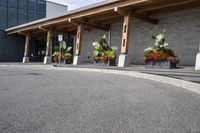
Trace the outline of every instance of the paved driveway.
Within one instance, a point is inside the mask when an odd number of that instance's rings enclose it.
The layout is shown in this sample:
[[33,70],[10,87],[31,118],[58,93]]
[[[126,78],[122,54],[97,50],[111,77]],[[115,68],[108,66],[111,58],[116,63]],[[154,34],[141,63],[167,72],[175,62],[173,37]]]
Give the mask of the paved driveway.
[[0,133],[200,133],[200,95],[194,93],[177,87],[152,81],[117,75],[85,72],[78,72],[35,69],[30,68],[16,67],[10,67],[0,67]]

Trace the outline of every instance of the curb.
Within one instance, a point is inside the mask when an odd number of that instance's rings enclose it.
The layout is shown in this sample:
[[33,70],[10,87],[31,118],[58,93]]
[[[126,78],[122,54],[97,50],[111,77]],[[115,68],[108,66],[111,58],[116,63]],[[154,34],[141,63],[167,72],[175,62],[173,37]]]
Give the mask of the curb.
[[104,69],[88,68],[70,68],[64,67],[66,68],[54,67],[52,65],[51,69],[56,70],[64,70],[75,71],[92,72],[105,73],[112,74],[123,75],[132,77],[145,79],[159,82],[172,85],[186,89],[197,93],[200,94],[200,84],[187,81],[173,78],[163,76],[148,74],[132,71],[116,70]]

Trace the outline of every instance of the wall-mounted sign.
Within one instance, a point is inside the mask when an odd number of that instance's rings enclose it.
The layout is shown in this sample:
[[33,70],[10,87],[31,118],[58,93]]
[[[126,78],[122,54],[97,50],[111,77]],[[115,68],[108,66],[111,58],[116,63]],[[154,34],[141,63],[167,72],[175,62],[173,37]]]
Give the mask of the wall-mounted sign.
[[58,35],[58,41],[63,41],[63,35]]

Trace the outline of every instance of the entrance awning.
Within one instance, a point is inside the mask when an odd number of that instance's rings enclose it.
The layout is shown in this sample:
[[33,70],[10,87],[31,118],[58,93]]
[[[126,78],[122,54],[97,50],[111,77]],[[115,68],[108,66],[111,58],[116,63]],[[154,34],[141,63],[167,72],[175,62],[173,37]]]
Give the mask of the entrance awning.
[[27,33],[31,33],[31,36],[37,36],[44,33],[47,33],[48,29],[58,34],[76,34],[77,25],[82,24],[86,28],[92,28],[102,30],[107,30],[109,29],[108,25],[113,22],[119,21],[123,21],[124,14],[130,13],[131,11],[131,16],[138,19],[154,24],[158,24],[158,20],[154,16],[154,15],[167,12],[183,9],[200,6],[200,0],[111,0],[103,2],[90,6],[71,11],[64,15],[59,17],[42,19],[37,21],[6,29],[5,31],[8,35],[20,33],[20,34]]

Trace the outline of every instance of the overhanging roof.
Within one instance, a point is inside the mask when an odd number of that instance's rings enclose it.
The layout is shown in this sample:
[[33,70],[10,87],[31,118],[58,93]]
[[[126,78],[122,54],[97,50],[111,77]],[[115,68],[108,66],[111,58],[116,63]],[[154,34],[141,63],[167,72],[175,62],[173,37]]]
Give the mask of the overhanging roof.
[[153,19],[148,16],[151,16],[155,14],[167,12],[176,10],[180,9],[184,9],[192,7],[200,6],[200,0],[107,0],[102,2],[75,10],[69,12],[62,16],[56,17],[54,18],[42,19],[32,22],[18,26],[13,27],[5,30],[7,34],[14,34],[20,32],[37,32],[35,31],[41,32],[41,28],[40,30],[39,27],[52,28],[55,30],[68,32],[75,30],[76,30],[76,25],[74,25],[67,20],[71,19],[69,20],[75,20],[87,22],[95,24],[104,26],[105,25],[111,23],[116,20],[122,20],[122,16],[114,11],[114,8],[117,7],[123,10],[124,11],[130,11],[130,10],[135,13],[134,17],[141,19],[145,21],[154,22],[154,19]]

